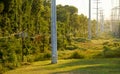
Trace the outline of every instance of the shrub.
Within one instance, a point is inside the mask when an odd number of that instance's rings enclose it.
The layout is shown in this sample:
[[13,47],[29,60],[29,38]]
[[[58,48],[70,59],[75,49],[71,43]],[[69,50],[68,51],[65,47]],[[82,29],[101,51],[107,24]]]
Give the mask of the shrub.
[[108,45],[110,43],[107,41],[102,44],[104,45]]
[[1,0],[0,3],[0,14],[4,9],[4,4]]
[[51,58],[51,54],[48,50],[45,54],[44,52],[44,59],[47,60]]
[[35,56],[34,61],[39,61],[44,60],[44,55],[45,54],[42,53],[34,55]]
[[101,53],[100,51],[99,53],[94,54],[93,53],[92,58],[98,59],[96,58],[103,58],[102,54]]
[[40,53],[33,56],[36,56],[34,57],[34,61],[40,61],[47,60],[51,58],[51,52],[48,51],[44,53]]
[[3,72],[3,67],[0,63],[0,74],[4,73]]
[[120,47],[118,47],[114,50],[113,50],[116,56],[116,57],[120,57]]
[[86,59],[90,59],[97,58],[101,58],[101,53],[100,55],[101,51],[97,50],[87,49],[89,50],[84,51],[84,55]]
[[107,46],[104,46],[103,49],[104,49],[103,52],[105,52],[109,50],[111,50],[111,48]]
[[116,49],[111,49],[110,47],[106,46],[105,45],[103,52],[103,57],[108,58],[115,58],[120,57],[120,47],[114,48]]
[[73,40],[76,40],[74,41],[81,42],[86,42],[90,41],[84,38],[77,38]]
[[69,46],[66,46],[66,49],[70,50],[74,50],[78,48],[77,46],[73,45]]
[[81,54],[83,53],[79,50],[75,50],[71,55],[69,58],[76,59],[83,59],[85,57]]
[[36,58],[32,55],[28,55],[26,56],[27,62],[34,62],[34,58]]
[[117,42],[116,42],[112,44],[114,45],[112,46],[116,47],[120,46],[120,44]]

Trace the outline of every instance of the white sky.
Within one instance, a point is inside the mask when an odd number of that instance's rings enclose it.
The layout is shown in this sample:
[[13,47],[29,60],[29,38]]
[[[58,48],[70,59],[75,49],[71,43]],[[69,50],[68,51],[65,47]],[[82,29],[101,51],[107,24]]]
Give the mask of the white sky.
[[[89,10],[88,12],[88,8],[89,0],[56,0],[56,4],[59,5],[57,4],[66,5],[72,5],[78,8],[78,13],[81,14],[81,13],[87,16],[88,16]],[[105,19],[110,19],[111,11],[110,12],[111,8],[111,0],[98,0],[100,1],[99,6],[100,10],[102,7],[103,10]],[[91,15],[94,20],[96,17],[96,8],[95,10],[96,6],[96,0],[91,0],[92,5],[91,10],[91,12],[92,10]]]

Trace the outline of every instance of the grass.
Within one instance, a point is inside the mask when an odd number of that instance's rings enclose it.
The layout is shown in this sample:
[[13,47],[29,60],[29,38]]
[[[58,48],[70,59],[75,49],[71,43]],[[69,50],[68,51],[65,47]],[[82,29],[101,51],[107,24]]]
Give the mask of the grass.
[[86,59],[91,58],[89,59],[94,58],[98,58],[99,56],[99,58],[103,57],[102,54],[102,53],[104,49],[103,47],[105,46],[102,44],[106,42],[111,43],[111,40],[113,43],[112,39],[106,40],[108,39],[99,39],[95,40],[95,39],[88,42],[81,42],[73,41],[72,44],[73,46],[77,46],[77,48],[73,50],[63,50],[65,51],[61,50],[63,51],[58,51],[58,58],[61,59],[67,59],[71,58],[71,54],[75,54],[73,53],[77,51],[80,55],[83,55],[85,59],[88,58]]
[[103,47],[103,43],[108,42],[114,42],[112,40],[114,39],[100,39],[94,40],[96,39],[92,40],[89,42],[73,42],[73,45],[78,46],[80,48],[86,49],[90,49],[101,50]]
[[[3,74],[120,74],[120,58],[110,58],[104,59],[106,58],[99,59],[101,58],[93,59],[88,58],[90,59],[85,58],[87,59],[68,59],[71,55],[74,51],[78,50],[77,51],[81,50],[83,51],[79,54],[83,54],[82,53],[86,56],[85,57],[95,56],[94,55],[99,53],[104,50],[103,47],[103,43],[106,43],[107,42],[111,44],[114,42],[113,39],[95,39],[97,40],[92,40],[88,42],[76,42],[78,41],[72,42],[72,46],[73,45],[78,47],[74,50],[66,50],[58,51],[58,55],[59,57],[57,58],[62,59],[66,59],[68,60],[59,60],[57,64],[50,64],[50,61],[43,61],[35,62],[30,65],[23,66],[14,70],[9,71]],[[119,41],[118,39],[117,42]]]
[[24,66],[15,70],[9,71],[4,74],[120,74],[120,58],[115,58],[113,59],[92,59],[86,60],[88,59],[84,60],[86,59],[83,60],[79,59],[61,60],[60,61],[59,59],[58,64],[50,64],[50,61],[43,61],[35,62],[30,65],[26,66]]

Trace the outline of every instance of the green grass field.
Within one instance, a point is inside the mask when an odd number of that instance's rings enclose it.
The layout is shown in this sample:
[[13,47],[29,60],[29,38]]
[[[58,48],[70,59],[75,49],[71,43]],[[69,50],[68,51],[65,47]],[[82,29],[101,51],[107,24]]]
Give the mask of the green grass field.
[[86,60],[88,59],[84,60],[86,59],[83,60],[79,59],[61,60],[60,61],[59,59],[58,64],[50,64],[50,61],[45,61],[35,62],[30,65],[26,66],[24,66],[15,70],[9,71],[4,74],[120,74],[120,58],[116,58],[114,59],[92,59]]
[[[9,71],[4,74],[120,74],[120,58],[111,58],[107,59],[105,58],[99,59],[101,58],[97,59],[92,59],[88,58],[90,59],[72,59],[62,60],[58,60],[58,63],[56,64],[50,64],[50,60],[48,61],[42,61],[31,63],[31,65],[29,65],[23,66],[14,70]],[[81,42],[73,43],[80,48],[83,48],[87,50],[84,54],[89,57],[90,55],[90,54],[99,52],[103,50],[103,44],[104,42],[108,42],[110,43],[113,41],[111,40],[105,40],[101,39],[103,40],[92,40],[91,42],[79,43]],[[59,59],[63,59],[63,58],[67,57],[75,51],[73,50],[65,50],[63,51],[58,51],[59,57]],[[61,56],[62,58],[60,58]]]

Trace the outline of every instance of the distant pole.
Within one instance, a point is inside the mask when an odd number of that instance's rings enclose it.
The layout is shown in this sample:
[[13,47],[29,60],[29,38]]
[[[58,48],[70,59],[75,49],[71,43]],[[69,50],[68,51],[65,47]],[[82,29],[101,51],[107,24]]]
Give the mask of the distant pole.
[[100,10],[100,32],[102,33],[104,30],[104,19],[103,10]]
[[92,38],[91,33],[91,0],[89,0],[89,13],[88,26],[88,39],[91,40],[91,36]]
[[103,12],[102,19],[102,32],[104,32],[104,14]]
[[53,64],[57,63],[57,34],[56,29],[57,31],[56,26],[56,0],[51,0],[51,37],[52,51],[52,58],[51,63]]
[[96,15],[97,13],[96,18],[97,22],[96,23],[96,36],[98,36],[98,0],[97,0],[96,7],[97,7],[96,10]]
[[[120,21],[120,0],[119,0],[119,4],[118,9],[119,10],[118,17],[118,21]],[[118,22],[118,35],[120,38],[120,22]]]
[[120,0],[119,0],[118,11],[119,9],[118,17],[119,22],[120,20]]

